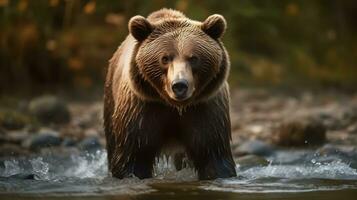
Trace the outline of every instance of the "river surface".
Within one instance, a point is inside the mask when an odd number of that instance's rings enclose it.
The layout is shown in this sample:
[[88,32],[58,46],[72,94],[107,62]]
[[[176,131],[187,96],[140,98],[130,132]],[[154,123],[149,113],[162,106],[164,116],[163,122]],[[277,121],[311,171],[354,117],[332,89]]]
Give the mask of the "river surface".
[[357,199],[357,158],[338,154],[326,155],[321,155],[312,150],[281,150],[268,157],[269,165],[243,168],[237,163],[238,178],[220,179],[212,181],[198,181],[195,172],[189,168],[177,172],[174,168],[170,158],[163,157],[157,161],[154,178],[144,180],[140,180],[134,177],[120,180],[108,176],[106,154],[103,149],[89,153],[85,152],[67,155],[61,155],[54,153],[38,157],[11,159],[0,160],[0,200],[15,199],[65,199],[69,198],[76,199],[189,199],[274,199]]

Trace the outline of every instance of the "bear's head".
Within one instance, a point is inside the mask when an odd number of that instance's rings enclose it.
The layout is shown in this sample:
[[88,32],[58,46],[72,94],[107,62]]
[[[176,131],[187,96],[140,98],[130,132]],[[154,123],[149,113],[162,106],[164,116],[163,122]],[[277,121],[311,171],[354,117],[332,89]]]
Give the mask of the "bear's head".
[[210,16],[203,22],[194,21],[187,18],[174,18],[152,22],[141,16],[134,16],[129,22],[129,30],[131,34],[137,41],[134,57],[132,61],[131,75],[137,92],[139,91],[140,95],[149,98],[162,100],[171,105],[177,107],[183,107],[210,97],[216,93],[227,77],[229,66],[228,55],[220,40],[226,29],[226,22],[222,15],[215,14]]

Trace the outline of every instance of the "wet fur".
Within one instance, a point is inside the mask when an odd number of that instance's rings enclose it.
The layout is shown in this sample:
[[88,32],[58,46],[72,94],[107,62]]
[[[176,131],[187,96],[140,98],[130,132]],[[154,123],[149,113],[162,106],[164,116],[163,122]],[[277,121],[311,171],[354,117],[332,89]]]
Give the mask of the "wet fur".
[[[180,114],[176,108],[182,106],[173,104],[161,90],[159,78],[145,77],[138,67],[136,56],[142,44],[129,35],[115,53],[110,61],[105,84],[104,107],[104,122],[107,145],[109,168],[114,177],[122,178],[134,175],[140,178],[151,178],[155,157],[159,156],[163,147],[171,141],[175,141],[183,146],[189,159],[192,161],[200,179],[210,179],[236,176],[235,167],[230,148],[230,140],[231,134],[229,112],[229,98],[228,85],[226,81],[229,69],[228,55],[220,41],[216,41],[220,48],[220,63],[215,72],[207,73],[215,76],[205,76],[203,72],[197,72],[199,81],[200,89],[192,101],[185,104],[184,111]],[[188,31],[193,23],[196,27],[200,23],[190,20],[178,11],[165,9],[152,13],[147,19],[158,28],[145,40],[155,40],[156,36],[169,31],[184,30]],[[150,74],[160,74],[153,65]]]

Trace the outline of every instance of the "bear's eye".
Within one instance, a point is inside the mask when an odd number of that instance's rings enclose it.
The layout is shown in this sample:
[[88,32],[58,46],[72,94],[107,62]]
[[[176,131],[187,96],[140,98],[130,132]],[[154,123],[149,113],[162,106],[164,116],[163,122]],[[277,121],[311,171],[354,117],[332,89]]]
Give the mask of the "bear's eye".
[[164,65],[168,64],[172,59],[170,56],[163,56],[161,59],[161,63]]
[[197,56],[190,56],[188,59],[188,60],[190,63],[191,64],[197,64],[199,60]]

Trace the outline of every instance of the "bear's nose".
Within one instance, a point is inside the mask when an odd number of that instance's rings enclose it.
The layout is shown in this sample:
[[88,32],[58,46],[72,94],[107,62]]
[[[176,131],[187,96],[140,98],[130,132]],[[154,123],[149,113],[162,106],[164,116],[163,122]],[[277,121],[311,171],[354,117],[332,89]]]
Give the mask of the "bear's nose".
[[176,97],[176,98],[181,99],[182,99],[187,96],[186,95],[188,88],[188,81],[184,79],[177,79],[179,80],[174,80],[172,83],[172,89]]

